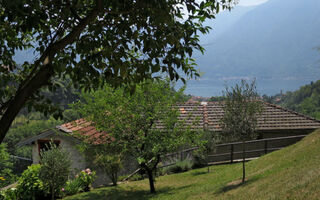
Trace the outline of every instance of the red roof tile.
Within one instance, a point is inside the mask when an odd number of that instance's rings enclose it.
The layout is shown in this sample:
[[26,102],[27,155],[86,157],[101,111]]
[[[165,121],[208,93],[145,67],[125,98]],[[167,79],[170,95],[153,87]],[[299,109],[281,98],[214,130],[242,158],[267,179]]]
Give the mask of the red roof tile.
[[62,131],[71,134],[80,139],[82,139],[86,140],[91,143],[95,144],[99,144],[105,142],[105,138],[109,135],[104,132],[99,131],[93,126],[91,122],[87,122],[84,118],[82,118],[71,122],[63,124],[58,127],[57,128]]

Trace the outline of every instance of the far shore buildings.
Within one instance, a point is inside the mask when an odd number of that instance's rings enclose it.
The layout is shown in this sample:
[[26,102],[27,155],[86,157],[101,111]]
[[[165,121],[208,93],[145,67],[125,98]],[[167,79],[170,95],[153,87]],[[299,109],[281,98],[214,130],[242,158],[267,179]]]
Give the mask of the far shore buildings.
[[[79,119],[72,122],[66,123],[56,127],[54,129],[45,131],[33,137],[26,139],[17,144],[18,146],[27,145],[32,145],[32,151],[33,163],[40,163],[40,152],[48,142],[52,141],[68,151],[70,154],[72,161],[72,168],[78,169],[93,168],[92,163],[88,161],[78,149],[76,146],[81,143],[81,139],[79,135],[85,136],[87,138],[99,138],[103,133],[97,131],[95,127],[83,119]],[[258,139],[273,138],[286,136],[305,135],[310,133],[316,129],[320,128],[320,121],[315,119],[281,107],[279,106],[267,103],[263,103],[264,107],[264,111],[259,118],[257,131],[258,135]],[[221,132],[221,128],[218,122],[224,113],[221,104],[217,102],[203,102],[201,103],[191,102],[181,104],[177,105],[181,113],[180,117],[186,120],[187,123],[192,123],[194,119],[198,119],[197,128],[204,129],[214,132]],[[128,160],[121,174],[129,174],[137,168],[137,164],[132,160]],[[98,178],[95,185],[105,183],[106,177],[101,171],[98,171]]]

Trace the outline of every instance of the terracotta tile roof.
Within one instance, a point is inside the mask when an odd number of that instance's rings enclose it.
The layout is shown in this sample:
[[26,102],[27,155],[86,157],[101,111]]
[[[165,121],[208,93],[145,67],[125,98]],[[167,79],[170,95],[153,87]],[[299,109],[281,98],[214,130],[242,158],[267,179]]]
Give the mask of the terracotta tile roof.
[[[260,131],[267,130],[299,129],[315,129],[320,128],[320,121],[315,119],[298,113],[281,107],[279,106],[263,102],[263,106],[264,108],[262,113],[258,119],[258,125],[257,129]],[[222,104],[218,102],[208,102],[207,106],[206,104],[208,115],[208,129],[212,131],[219,131],[222,129],[219,125],[219,121],[224,113],[222,108]]]
[[203,129],[205,123],[204,112],[204,108],[200,103],[196,102],[193,103],[187,102],[188,103],[178,104],[174,107],[178,107],[180,112],[179,120],[183,121],[187,127],[188,126],[189,126],[194,129]]
[[[281,107],[279,106],[263,102],[264,108],[263,112],[258,120],[258,131],[271,130],[280,130],[287,129],[285,130],[300,129],[315,129],[320,128],[320,121],[315,119],[298,113]],[[205,103],[191,102],[178,104],[174,107],[178,107],[181,113],[179,119],[184,121],[186,125],[190,125],[194,129],[202,129],[206,128],[211,131],[221,131],[220,123],[219,122],[224,113],[222,109],[222,104],[218,102],[207,102]],[[96,142],[93,143],[100,143],[107,134],[100,132],[89,122],[82,118],[62,125],[56,128],[60,130],[71,134],[75,133],[75,136],[79,137],[83,136],[88,139]],[[156,128],[162,128],[161,123]]]
[[80,139],[84,139],[95,144],[99,144],[105,141],[107,134],[103,132],[99,131],[93,126],[91,122],[87,122],[84,118],[82,118],[74,121],[57,126],[57,130],[58,129],[64,132],[71,134],[75,137]]

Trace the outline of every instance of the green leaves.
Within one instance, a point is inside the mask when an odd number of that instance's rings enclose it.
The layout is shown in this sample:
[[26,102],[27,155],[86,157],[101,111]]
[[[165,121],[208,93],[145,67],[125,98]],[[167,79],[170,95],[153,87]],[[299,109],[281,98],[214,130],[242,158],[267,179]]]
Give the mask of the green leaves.
[[230,89],[227,87],[224,93],[225,101],[224,99],[223,105],[224,115],[221,120],[221,125],[226,135],[233,139],[238,139],[242,140],[252,139],[255,135],[255,131],[257,126],[259,114],[261,114],[262,110],[262,102],[257,98],[259,97],[256,91],[256,87],[255,80],[249,83],[244,80],[242,80],[240,85],[236,84],[235,86]]
[[182,91],[175,92],[172,85],[165,81],[154,82],[146,81],[136,86],[135,94],[128,94],[124,88],[113,89],[107,86],[100,90],[82,95],[81,102],[74,104],[74,108],[85,116],[88,121],[93,121],[98,130],[103,131],[114,140],[105,144],[113,148],[120,148],[125,153],[130,155],[136,159],[139,164],[146,165],[151,169],[155,167],[159,161],[158,157],[167,153],[175,150],[183,145],[196,141],[196,134],[191,134],[183,124],[182,122],[178,120],[179,112],[172,106],[182,98]]
[[[200,76],[194,66],[186,64],[185,59],[192,58],[194,49],[203,51],[198,38],[198,32],[207,33],[209,28],[201,24],[207,19],[213,18],[220,8],[231,8],[230,0],[207,0],[199,5],[197,1],[177,0],[105,1],[101,0],[93,1],[82,0],[54,1],[5,0],[0,3],[0,66],[18,67],[14,57],[18,49],[33,51],[35,56],[30,63],[25,63],[17,70],[11,70],[7,72],[0,70],[0,80],[5,82],[0,84],[0,115],[6,111],[10,111],[8,120],[1,120],[0,127],[6,127],[0,134],[1,141],[11,123],[23,105],[29,104],[30,109],[35,108],[44,112],[54,112],[53,106],[44,103],[39,94],[40,88],[49,85],[54,85],[53,78],[69,76],[76,89],[95,90],[107,84],[113,87],[119,87],[124,85],[131,86],[130,91],[134,90],[135,84],[143,82],[147,79],[154,79],[159,71],[167,73],[172,80],[178,80],[185,76],[190,77]],[[188,11],[185,20],[182,16],[185,7]],[[13,101],[20,102],[18,108]],[[133,55],[132,48],[138,56]],[[10,85],[9,89],[4,87]],[[41,99],[42,103],[37,103]]]

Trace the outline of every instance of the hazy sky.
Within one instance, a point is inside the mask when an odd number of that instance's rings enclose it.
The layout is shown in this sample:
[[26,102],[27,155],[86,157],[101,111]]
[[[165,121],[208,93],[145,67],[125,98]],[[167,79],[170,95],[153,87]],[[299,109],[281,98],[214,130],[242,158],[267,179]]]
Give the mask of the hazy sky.
[[267,2],[269,0],[240,0],[239,5],[245,6],[249,6],[256,5]]

